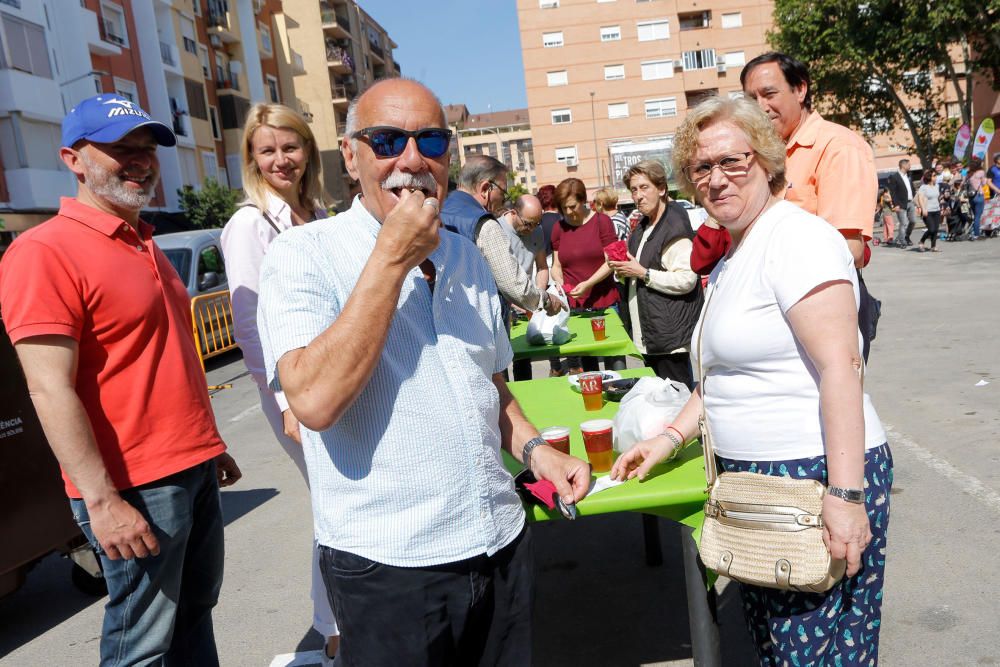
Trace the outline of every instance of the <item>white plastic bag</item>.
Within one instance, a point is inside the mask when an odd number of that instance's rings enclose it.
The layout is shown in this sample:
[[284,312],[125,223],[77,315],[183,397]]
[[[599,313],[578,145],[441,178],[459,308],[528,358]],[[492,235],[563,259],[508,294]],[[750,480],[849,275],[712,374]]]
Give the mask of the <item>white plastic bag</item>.
[[[569,312],[567,307],[554,316],[549,316],[543,308],[534,312],[529,321],[526,336],[527,342],[532,345],[561,345],[569,341],[571,336],[568,326]],[[566,306],[567,300],[561,288],[550,284],[548,291],[552,297],[559,300]]]
[[619,409],[614,420],[614,449],[618,452],[624,452],[631,448],[636,442],[654,437],[662,433],[667,425],[671,423],[692,395],[684,383],[653,377],[642,377],[621,400]]

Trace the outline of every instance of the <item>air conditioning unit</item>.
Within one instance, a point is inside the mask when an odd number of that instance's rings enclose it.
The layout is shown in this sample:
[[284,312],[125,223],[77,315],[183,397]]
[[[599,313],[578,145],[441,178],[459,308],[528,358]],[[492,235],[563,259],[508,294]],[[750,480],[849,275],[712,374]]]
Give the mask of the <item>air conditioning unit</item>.
[[232,60],[230,62],[230,71],[235,75],[242,73],[242,64],[240,61]]
[[209,40],[211,45],[215,48],[222,48],[223,43],[221,39],[218,35],[213,34],[209,36]]
[[567,158],[564,163],[568,167],[577,167],[578,165],[578,159],[574,157],[572,158]]
[[676,70],[682,70],[683,68],[683,61],[679,60],[674,60],[673,63],[673,68]]
[[717,61],[717,72],[720,74],[725,74],[727,70],[727,66],[724,60]]

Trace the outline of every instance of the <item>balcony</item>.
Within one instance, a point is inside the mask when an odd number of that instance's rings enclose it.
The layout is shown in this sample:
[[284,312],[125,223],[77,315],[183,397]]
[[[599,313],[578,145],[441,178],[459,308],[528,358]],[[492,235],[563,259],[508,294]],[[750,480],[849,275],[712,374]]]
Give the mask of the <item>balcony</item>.
[[346,86],[339,84],[334,84],[331,88],[332,101],[334,108],[346,110],[346,109],[349,104],[349,98]]
[[326,9],[321,9],[321,19],[322,29],[331,37],[342,39],[351,39],[349,17],[344,13],[338,11]]
[[292,49],[290,52],[290,57],[293,74],[294,76],[307,74],[304,64],[303,58],[301,54]]
[[228,2],[224,0],[208,0],[208,11],[205,17],[207,32],[209,36],[217,36],[225,44],[239,43],[238,29],[228,8]]
[[[51,122],[58,123],[62,114],[62,99],[59,85],[55,80],[12,69],[0,69],[0,115],[7,115],[3,112],[16,111],[41,119],[47,119]],[[75,83],[80,86],[79,91],[87,96],[94,95],[93,78],[84,76]],[[74,103],[83,97],[73,99]]]
[[354,72],[354,64],[350,55],[347,50],[329,41],[326,44],[326,51],[328,67],[335,73],[340,74],[349,74]]
[[219,94],[232,93],[240,91],[239,80],[238,76],[230,74],[229,76],[221,78],[217,78],[215,82],[218,95]]
[[60,196],[73,196],[77,185],[72,173],[62,169],[8,168],[5,173],[10,200],[11,209],[58,209]]
[[383,64],[385,63],[385,57],[384,52],[381,46],[375,44],[369,41],[369,47],[370,53],[373,57],[373,61]]
[[78,10],[80,14],[77,23],[90,52],[95,55],[104,56],[121,55],[120,47],[106,40],[96,12],[80,7]]
[[336,128],[338,136],[342,137],[346,135],[346,123],[337,123]]

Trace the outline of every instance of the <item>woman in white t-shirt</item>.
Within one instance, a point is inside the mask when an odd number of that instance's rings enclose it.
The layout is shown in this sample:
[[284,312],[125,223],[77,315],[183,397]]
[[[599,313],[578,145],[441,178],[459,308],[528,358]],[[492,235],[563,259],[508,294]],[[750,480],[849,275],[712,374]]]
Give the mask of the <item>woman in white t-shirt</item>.
[[692,357],[701,359],[703,378],[687,405],[661,436],[639,443],[617,460],[611,475],[619,479],[645,475],[684,441],[696,437],[703,404],[721,470],[817,479],[829,486],[823,501],[824,530],[833,557],[847,559],[847,576],[826,594],[810,594],[740,585],[746,616],[762,664],[797,664],[803,655],[813,660],[837,656],[843,665],[866,664],[877,659],[892,461],[883,429],[859,378],[862,362],[857,316],[859,292],[852,256],[841,234],[828,223],[781,199],[785,186],[785,146],[754,102],[715,97],[691,110],[675,137],[673,159],[678,181],[732,237],[733,246],[711,273],[702,315],[692,340]]
[[[309,484],[299,432],[299,425],[282,392],[273,392],[267,384],[262,350],[257,325],[257,308],[260,268],[270,243],[282,232],[295,226],[326,217],[322,196],[320,155],[313,135],[306,120],[291,108],[278,104],[257,104],[249,110],[243,134],[241,173],[246,199],[225,226],[221,239],[232,303],[235,337],[243,353],[245,364],[258,386],[262,410],[279,442]],[[314,544],[311,593],[314,611],[313,626],[327,639],[322,664],[331,665],[339,644],[339,629],[330,604],[318,562],[318,549]]]
[[916,199],[917,214],[924,217],[926,229],[920,240],[918,248],[920,252],[926,251],[925,243],[929,238],[931,245],[930,251],[935,252],[941,252],[936,246],[941,219],[940,191],[933,172],[927,171],[922,178],[922,183],[917,192]]

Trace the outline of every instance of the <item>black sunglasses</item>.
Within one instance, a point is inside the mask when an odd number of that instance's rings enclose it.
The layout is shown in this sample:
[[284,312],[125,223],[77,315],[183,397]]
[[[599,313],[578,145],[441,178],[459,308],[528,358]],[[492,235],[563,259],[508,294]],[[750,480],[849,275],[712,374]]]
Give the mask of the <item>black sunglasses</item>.
[[385,158],[397,157],[403,153],[410,138],[414,138],[421,155],[428,158],[438,158],[447,152],[452,134],[450,130],[442,128],[427,128],[414,131],[409,131],[390,126],[376,126],[359,130],[350,135],[354,139],[365,138],[377,157]]

